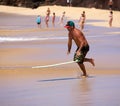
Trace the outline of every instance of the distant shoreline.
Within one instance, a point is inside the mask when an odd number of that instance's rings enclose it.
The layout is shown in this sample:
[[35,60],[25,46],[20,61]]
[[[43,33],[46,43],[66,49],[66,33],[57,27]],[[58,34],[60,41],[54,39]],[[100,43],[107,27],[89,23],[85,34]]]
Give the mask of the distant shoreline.
[[[79,20],[80,17],[82,12],[85,11],[86,13],[86,17],[87,15],[86,19],[89,20],[100,20],[101,22],[97,21],[99,22],[95,22],[89,23],[87,21],[87,24],[91,24],[97,26],[106,26],[108,27],[109,14],[109,10],[104,10],[92,8],[88,8],[74,7],[59,6],[53,5],[55,6],[43,6],[39,7],[36,9],[24,8],[20,7],[4,6],[0,5],[0,13],[16,14],[20,15],[35,16],[40,15],[44,17],[46,16],[46,11],[48,7],[50,8],[51,12],[50,16],[52,16],[52,13],[55,12],[57,17],[60,17],[61,16],[63,11],[65,11],[66,12],[65,17],[67,17],[68,20]],[[116,27],[120,27],[119,17],[120,17],[119,11],[113,11],[113,26]],[[103,20],[105,22],[102,22]]]

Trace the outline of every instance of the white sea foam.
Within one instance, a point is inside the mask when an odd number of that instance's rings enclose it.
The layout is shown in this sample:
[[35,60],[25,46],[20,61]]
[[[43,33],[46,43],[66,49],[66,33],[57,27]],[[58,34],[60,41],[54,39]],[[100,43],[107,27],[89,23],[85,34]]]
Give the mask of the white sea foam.
[[0,42],[18,42],[25,41],[29,41],[42,40],[40,41],[44,40],[48,40],[61,39],[67,39],[67,37],[41,37],[43,38],[37,37],[31,37],[27,38],[23,37],[0,37]]
[[[38,39],[39,41],[43,41],[43,40],[66,40],[67,39],[67,36],[66,37],[62,37],[62,36],[61,37],[55,37],[55,36],[53,36],[51,37],[51,36],[49,37],[47,36],[46,37],[0,37],[0,42],[22,42],[22,41],[37,41]],[[98,39],[99,37],[110,37],[113,36],[113,35],[103,35],[101,36],[99,35],[99,36],[86,36],[87,38],[94,38],[97,37]],[[114,36],[116,36],[114,35]]]

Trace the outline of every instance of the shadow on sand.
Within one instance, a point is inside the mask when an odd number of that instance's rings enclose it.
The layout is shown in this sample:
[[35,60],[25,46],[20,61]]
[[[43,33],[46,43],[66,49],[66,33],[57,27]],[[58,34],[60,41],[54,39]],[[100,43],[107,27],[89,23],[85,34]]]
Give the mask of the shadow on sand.
[[[81,76],[80,78],[74,77],[67,77],[65,78],[54,78],[50,79],[38,80],[38,82],[48,82],[59,81],[72,80],[76,80],[83,79]],[[94,76],[88,76],[90,77],[86,77],[89,78],[94,78]]]

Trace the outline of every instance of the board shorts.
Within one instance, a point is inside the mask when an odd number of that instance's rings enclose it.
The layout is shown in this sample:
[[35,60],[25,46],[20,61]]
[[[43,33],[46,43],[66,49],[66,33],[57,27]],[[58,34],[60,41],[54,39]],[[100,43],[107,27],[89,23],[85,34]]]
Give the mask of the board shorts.
[[37,22],[37,24],[41,24],[41,22]]
[[80,47],[77,48],[75,53],[74,56],[73,60],[76,61],[78,61],[76,62],[82,64],[84,61],[84,59],[86,55],[89,50],[89,45],[85,45],[87,46],[83,46],[80,52],[80,53],[79,57],[76,53],[79,48]]

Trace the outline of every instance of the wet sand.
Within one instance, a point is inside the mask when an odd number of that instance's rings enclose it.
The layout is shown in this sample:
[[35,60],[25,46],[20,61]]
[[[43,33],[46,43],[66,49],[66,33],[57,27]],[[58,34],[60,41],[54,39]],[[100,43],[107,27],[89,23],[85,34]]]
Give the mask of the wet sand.
[[[86,24],[84,32],[89,42],[90,46],[90,50],[87,57],[94,57],[96,66],[94,68],[90,63],[85,63],[86,67],[89,77],[87,78],[77,78],[78,73],[82,74],[78,66],[74,63],[55,67],[39,69],[31,69],[32,66],[40,65],[44,65],[64,62],[72,60],[74,54],[73,54],[76,48],[74,43],[72,49],[70,56],[66,55],[67,50],[67,30],[58,26],[55,29],[51,28],[45,29],[47,28],[40,29],[36,28],[36,25],[33,20],[30,24],[27,18],[34,19],[36,16],[27,16],[11,14],[2,13],[2,22],[0,19],[0,37],[23,37],[31,38],[35,37],[39,38],[43,37],[58,37],[58,39],[45,40],[13,41],[8,41],[0,42],[0,105],[3,106],[35,106],[96,106],[120,106],[120,101],[120,66],[119,67],[120,60],[120,42],[119,44],[120,39],[119,34],[120,36],[120,26],[112,27],[112,28],[100,26],[95,26],[90,23],[96,22],[100,23],[102,21],[98,21],[94,19],[87,20],[89,24]],[[20,21],[18,23],[14,23],[15,19]],[[65,39],[59,39],[59,37],[66,37]],[[9,21],[6,20],[9,18]],[[23,22],[24,24],[20,23]],[[25,21],[27,24],[26,26]],[[77,22],[77,20],[74,21]]]
[[107,106],[105,105],[114,106],[119,106],[120,104],[119,99],[120,95],[119,88],[120,90],[120,85],[119,83],[120,79],[120,75],[103,75],[99,76],[98,74],[96,75],[92,75],[90,76],[92,77],[83,79],[84,78],[76,79],[75,72],[69,70],[65,68],[57,68],[56,70],[52,69],[46,70],[25,70],[8,70],[0,72],[0,100],[1,106],[14,106],[18,105],[19,106],[23,105],[24,106],[28,105],[33,106],[33,105],[40,106],[38,105],[47,106],[54,106],[52,105],[61,106],[81,106],[79,105],[86,106]]

